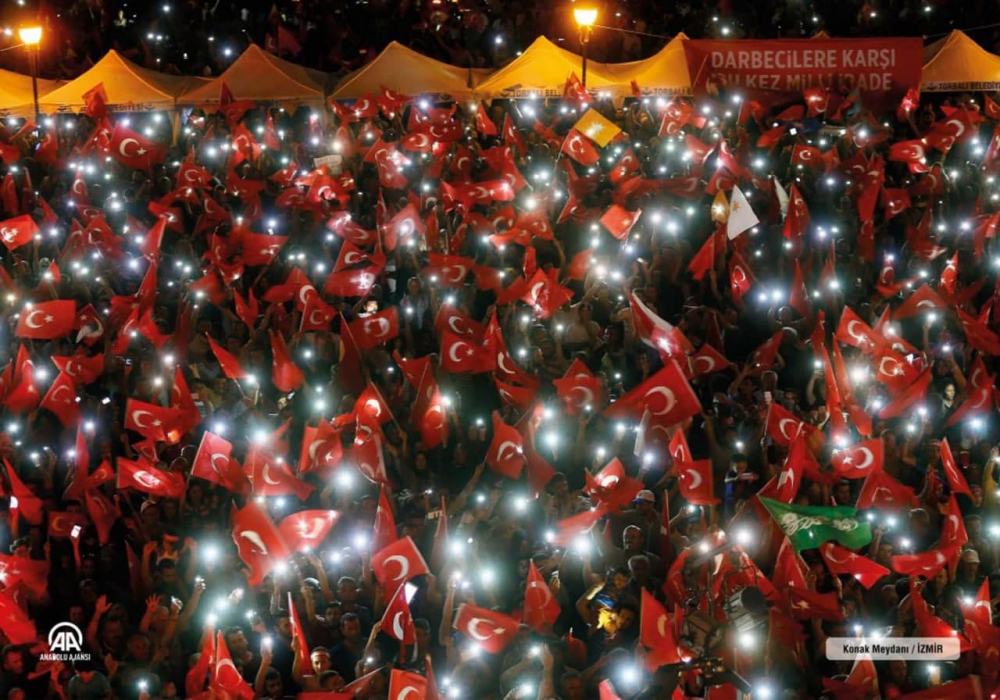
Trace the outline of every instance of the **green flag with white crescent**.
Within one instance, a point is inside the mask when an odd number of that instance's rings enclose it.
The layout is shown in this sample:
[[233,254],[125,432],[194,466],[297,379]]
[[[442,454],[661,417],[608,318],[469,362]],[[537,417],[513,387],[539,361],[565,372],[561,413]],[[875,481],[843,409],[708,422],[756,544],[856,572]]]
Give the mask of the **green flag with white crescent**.
[[870,543],[872,536],[870,524],[858,518],[856,507],[846,506],[798,506],[786,504],[766,497],[760,499],[794,547],[797,552],[818,547],[827,541],[834,540],[851,549],[862,547]]

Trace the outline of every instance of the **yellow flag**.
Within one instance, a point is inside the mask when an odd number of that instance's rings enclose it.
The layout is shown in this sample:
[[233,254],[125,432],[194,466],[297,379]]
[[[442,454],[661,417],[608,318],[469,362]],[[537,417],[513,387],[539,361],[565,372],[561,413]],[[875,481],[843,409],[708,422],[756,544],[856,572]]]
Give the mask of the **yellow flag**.
[[621,129],[594,109],[590,108],[583,114],[574,127],[600,147],[604,147],[616,136],[621,133]]
[[711,206],[711,219],[715,222],[722,223],[726,223],[729,216],[729,212],[730,208],[724,192],[720,188],[716,195]]

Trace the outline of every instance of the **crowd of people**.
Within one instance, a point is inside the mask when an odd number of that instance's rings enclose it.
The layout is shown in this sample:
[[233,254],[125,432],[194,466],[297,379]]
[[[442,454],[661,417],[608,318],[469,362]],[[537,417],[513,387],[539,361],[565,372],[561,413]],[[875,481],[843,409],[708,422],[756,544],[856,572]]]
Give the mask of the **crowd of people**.
[[[995,692],[1000,674],[992,612],[1000,592],[996,398],[1000,108],[988,95],[915,96],[876,116],[860,101],[805,95],[773,107],[749,101],[638,98],[619,106],[590,94],[571,76],[562,99],[443,104],[385,89],[375,99],[292,111],[228,99],[217,112],[187,114],[173,139],[170,114],[110,114],[98,88],[83,114],[6,122],[0,132],[1,362],[3,493],[0,569],[0,690],[5,698],[408,698],[737,698],[980,698]],[[826,641],[847,636],[957,637],[960,658],[931,662],[828,659]],[[96,28],[115,17],[99,2],[67,9]],[[236,11],[223,3],[172,7],[166,14]],[[265,15],[242,9],[228,20],[259,23]]]
[[[186,75],[219,75],[252,41],[305,65],[341,76],[364,65],[393,40],[454,65],[485,68],[500,67],[542,34],[573,51],[580,49],[570,1],[551,2],[456,0],[423,2],[299,0],[203,1],[139,3],[116,0],[93,0],[83,3],[70,0],[21,1],[0,6],[0,26],[11,29],[0,37],[0,50],[18,44],[15,29],[27,17],[42,23],[47,39],[39,66],[42,77],[71,80],[112,49],[145,67]],[[664,7],[659,2],[603,2],[600,24],[627,31],[596,31],[588,48],[592,59],[613,62],[636,60],[651,55],[666,39],[683,32],[689,36],[725,38],[810,37],[822,30],[834,36],[942,36],[952,29],[976,30],[970,34],[991,52],[1000,52],[1000,32],[987,21],[969,21],[985,15],[985,3],[930,0],[856,0],[832,4],[779,0],[750,3],[698,3],[682,0]],[[0,52],[0,66],[28,73],[27,54],[17,50]]]

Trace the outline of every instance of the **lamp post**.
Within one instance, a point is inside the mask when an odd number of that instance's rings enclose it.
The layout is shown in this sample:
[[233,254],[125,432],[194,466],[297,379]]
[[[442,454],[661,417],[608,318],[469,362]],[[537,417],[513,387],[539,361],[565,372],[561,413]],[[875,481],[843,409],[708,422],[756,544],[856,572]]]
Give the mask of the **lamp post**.
[[582,47],[582,84],[585,89],[586,86],[587,64],[587,52],[593,26],[597,19],[598,13],[597,8],[577,7],[573,11],[575,20],[579,28],[580,34],[580,40]]
[[26,26],[18,29],[18,34],[21,41],[28,48],[30,70],[32,82],[35,123],[37,124],[40,119],[37,78],[38,66],[38,51],[43,31],[41,26]]

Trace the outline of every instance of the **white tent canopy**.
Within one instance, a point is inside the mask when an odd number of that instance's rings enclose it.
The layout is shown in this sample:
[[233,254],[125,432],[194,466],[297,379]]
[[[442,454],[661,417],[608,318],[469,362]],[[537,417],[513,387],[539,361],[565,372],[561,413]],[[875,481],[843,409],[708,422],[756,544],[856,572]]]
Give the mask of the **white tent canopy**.
[[383,86],[401,94],[412,95],[432,95],[458,99],[471,93],[470,79],[482,78],[485,71],[474,70],[458,67],[430,58],[396,42],[391,42],[376,58],[366,65],[344,77],[336,87],[331,98],[337,100],[351,100],[378,93]]
[[90,69],[75,79],[52,91],[40,99],[40,110],[47,113],[81,111],[85,106],[84,94],[102,83],[106,93],[108,106],[111,111],[128,112],[143,112],[175,109],[177,98],[192,86],[204,80],[198,77],[169,75],[141,67],[131,62],[112,50]]
[[327,74],[279,58],[252,44],[221,75],[184,93],[178,100],[178,104],[193,106],[211,105],[219,102],[223,83],[227,86],[235,98],[263,102],[275,102],[322,103],[328,80]]

